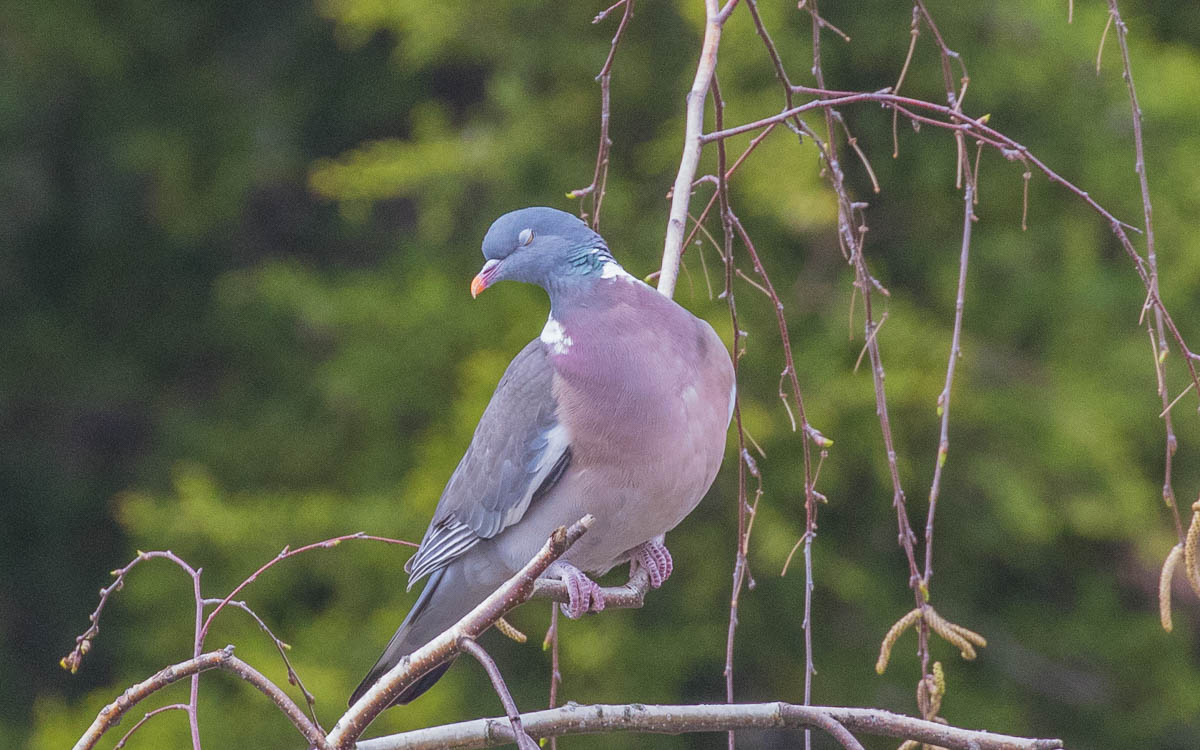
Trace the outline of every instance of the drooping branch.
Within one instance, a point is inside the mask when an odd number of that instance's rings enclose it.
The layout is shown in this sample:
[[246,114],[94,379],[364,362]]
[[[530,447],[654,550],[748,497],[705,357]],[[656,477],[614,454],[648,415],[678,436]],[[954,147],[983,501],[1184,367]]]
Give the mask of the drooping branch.
[[[943,389],[937,398],[937,412],[940,418],[940,428],[933,475],[930,486],[924,535],[924,564],[921,581],[921,588],[925,602],[929,601],[933,569],[933,553],[934,525],[943,472],[947,459],[950,445],[949,436],[950,406],[957,363],[961,356],[961,341],[967,273],[973,224],[976,219],[974,208],[978,175],[971,171],[969,163],[963,165],[960,179],[965,179],[963,224],[953,330]],[[930,659],[928,619],[923,617],[919,624],[920,632],[919,656],[923,675],[930,675]],[[925,613],[926,607],[921,607],[917,612]]]
[[[633,14],[634,0],[617,0],[619,1],[600,13],[593,19],[592,24],[598,23],[603,20],[615,9],[623,6],[623,14],[611,42],[609,53],[596,79],[600,83],[601,93],[600,131],[596,162],[592,181],[588,186],[567,192],[567,197],[574,199],[590,198],[590,224],[594,230],[599,230],[601,208],[606,191],[610,152],[612,144],[609,134],[611,91],[611,72],[617,49],[623,34]],[[585,209],[581,205],[581,217]]]
[[[740,400],[735,387],[740,370],[741,348],[733,281],[735,265],[733,257],[733,216],[729,201],[725,143],[718,142],[717,190],[714,197],[719,199],[723,241],[721,253],[725,268],[725,287],[723,292],[729,309],[733,332],[731,346],[735,384],[734,414],[736,422],[738,458],[737,519],[737,533],[726,638],[725,662],[723,671],[727,703],[734,703],[734,646],[737,627],[741,591],[749,575],[747,552],[750,526],[747,509],[746,473],[751,464],[747,461],[746,442]],[[714,106],[714,121],[719,129],[723,120],[724,105],[715,72],[711,84]],[[735,733],[730,729],[727,739],[730,750],[735,746]],[[757,501],[761,494],[761,477],[759,476],[759,488],[753,508],[757,509]]]
[[[99,633],[100,618],[111,596],[122,589],[131,570],[142,562],[155,559],[164,559],[174,564],[189,576],[192,584],[194,613],[193,658],[199,658],[203,647],[201,628],[204,603],[200,593],[200,571],[169,550],[157,551],[146,552],[139,551],[136,557],[124,566],[110,572],[115,581],[100,590],[100,599],[96,608],[89,616],[90,626],[84,633],[77,637],[74,649],[59,661],[60,665],[74,674],[80,668],[83,658],[90,650],[95,638]],[[185,707],[189,720],[190,736],[193,750],[200,750],[200,738],[197,712],[198,708],[198,680],[199,670],[191,673],[191,686],[189,700]]]
[[[701,142],[706,143],[759,129],[808,111],[868,102],[874,102],[897,108],[900,114],[914,121],[957,132],[964,132],[977,141],[997,150],[1007,159],[1030,164],[1052,182],[1065,188],[1105,220],[1130,259],[1147,292],[1148,305],[1161,312],[1165,328],[1182,353],[1194,386],[1200,386],[1200,375],[1195,368],[1200,356],[1190,349],[1152,282],[1146,261],[1134,247],[1126,230],[1141,232],[1138,228],[1118,219],[1085,191],[1053,170],[1025,146],[984,122],[984,118],[974,119],[949,107],[918,99],[892,94],[887,88],[871,92],[848,92],[797,86],[795,90],[823,97],[753,122],[702,135]],[[913,110],[926,110],[947,119],[943,120],[922,115]]]
[[[1115,26],[1122,60],[1123,76],[1129,95],[1135,156],[1134,170],[1138,177],[1143,209],[1144,231],[1151,292],[1156,298],[1159,293],[1158,268],[1152,206],[1146,165],[1142,124],[1143,115],[1133,77],[1127,38],[1129,30],[1120,14],[1116,0],[1108,0],[1110,20]],[[1184,531],[1173,486],[1173,460],[1178,444],[1170,407],[1172,403],[1164,372],[1164,362],[1169,350],[1163,316],[1164,312],[1161,306],[1155,306],[1149,327],[1154,350],[1154,362],[1157,389],[1163,406],[1162,417],[1164,421],[1165,441],[1162,498],[1172,516],[1180,545],[1184,540]]]
[[[862,296],[864,316],[864,348],[869,356],[876,407],[893,492],[892,505],[897,518],[898,540],[909,566],[909,582],[918,610],[926,607],[926,598],[919,584],[914,548],[916,540],[909,520],[905,494],[899,470],[886,395],[884,368],[877,334],[887,315],[886,311],[876,320],[874,301],[874,290],[887,296],[887,290],[870,274],[865,257],[865,236],[867,228],[863,214],[866,206],[851,199],[839,157],[838,133],[834,126],[835,121],[845,124],[839,111],[832,106],[822,108],[825,125],[825,140],[801,121],[805,131],[818,144],[825,166],[825,177],[837,200],[837,237],[844,256],[854,273],[854,287]],[[821,52],[821,18],[816,0],[807,6],[812,22],[812,72],[818,89],[826,89]],[[922,625],[918,634],[923,672],[928,651],[927,629]],[[805,731],[805,749],[811,748],[811,732]],[[800,91],[807,87],[793,86],[791,91]],[[922,713],[925,719],[934,718],[926,713]],[[853,141],[847,131],[847,142]],[[853,300],[851,306],[851,320],[853,316]]]
[[[849,733],[909,739],[953,750],[1057,750],[1064,745],[1059,739],[1032,739],[959,728],[876,709],[806,706],[779,702],[754,704],[667,705],[573,705],[521,715],[523,728],[534,738],[623,731],[672,734],[725,731],[733,729],[795,729],[812,728],[827,731],[847,748],[861,747]],[[510,742],[497,727],[508,730],[508,719],[500,717],[474,720],[396,734],[359,742],[356,750],[432,750],[436,748],[486,748]]]

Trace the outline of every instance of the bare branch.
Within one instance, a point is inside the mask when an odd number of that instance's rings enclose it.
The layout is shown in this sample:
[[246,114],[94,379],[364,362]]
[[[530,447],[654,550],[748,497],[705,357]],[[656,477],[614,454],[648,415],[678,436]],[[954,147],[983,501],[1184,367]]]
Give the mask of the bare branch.
[[705,99],[709,91],[717,60],[717,52],[724,22],[738,0],[730,0],[724,9],[720,9],[718,0],[705,0],[706,15],[705,32],[695,78],[687,97],[685,135],[680,166],[674,183],[658,287],[659,291],[667,297],[673,296],[677,280],[692,184],[698,165],[703,144],[701,140]]
[[232,655],[218,666],[233,673],[253,686],[273,701],[279,709],[297,728],[309,743],[321,750],[329,750],[323,731],[314,723],[284,691],[247,663]]
[[[1055,739],[1030,739],[954,727],[876,709],[806,706],[777,702],[755,704],[664,705],[573,705],[525,714],[521,718],[525,729],[533,738],[622,731],[677,734],[692,732],[712,732],[736,729],[791,729],[814,728],[828,731],[847,748],[861,747],[848,732],[899,738],[907,738],[953,750],[1056,750],[1063,747],[1062,741]],[[412,731],[359,742],[356,750],[432,750],[436,748],[486,748],[510,742],[495,727],[508,728],[506,718],[488,718]],[[838,725],[846,730],[846,735],[837,731]]]
[[101,589],[99,593],[100,598],[97,607],[89,616],[90,625],[84,633],[77,637],[74,649],[60,660],[60,666],[74,674],[82,665],[83,658],[90,650],[99,630],[100,618],[110,598],[124,587],[126,577],[134,567],[145,561],[153,559],[165,559],[175,564],[192,578],[199,574],[194,568],[169,550],[144,552],[139,550],[136,557],[122,567],[110,572],[115,579],[110,585]]
[[328,746],[341,750],[350,748],[374,718],[389,706],[400,693],[432,668],[454,657],[460,652],[459,640],[464,637],[475,639],[510,610],[529,599],[534,590],[536,579],[577,540],[582,536],[593,523],[593,516],[586,515],[568,529],[558,527],[539,552],[517,573],[448,630],[403,659],[377,681],[339,720],[327,737]]
[[292,722],[309,743],[323,750],[327,748],[324,736],[297,705],[277,686],[248,664],[233,655],[233,645],[220,650],[206,653],[165,668],[149,678],[128,688],[114,701],[101,709],[93,723],[74,745],[74,750],[90,750],[107,730],[116,725],[131,708],[150,695],[179,680],[213,669],[222,669],[232,672],[268,696]]
[[219,667],[222,662],[232,658],[233,650],[231,646],[224,649],[206,654],[165,668],[149,678],[128,688],[114,701],[101,710],[91,725],[74,745],[74,750],[88,750],[94,746],[108,729],[115,725],[128,710],[151,694],[174,682],[200,672]]

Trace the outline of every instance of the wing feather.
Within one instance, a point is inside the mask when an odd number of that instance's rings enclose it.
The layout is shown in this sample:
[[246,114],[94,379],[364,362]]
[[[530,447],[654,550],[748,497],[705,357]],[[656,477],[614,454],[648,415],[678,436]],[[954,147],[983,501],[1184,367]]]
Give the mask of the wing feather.
[[544,495],[563,474],[570,462],[569,435],[557,417],[557,405],[552,392],[553,370],[540,341],[535,338],[511,362],[481,418],[468,449],[447,484],[422,543],[405,568],[409,571],[409,587],[426,575],[448,564],[480,541],[489,538],[521,519],[532,501]]

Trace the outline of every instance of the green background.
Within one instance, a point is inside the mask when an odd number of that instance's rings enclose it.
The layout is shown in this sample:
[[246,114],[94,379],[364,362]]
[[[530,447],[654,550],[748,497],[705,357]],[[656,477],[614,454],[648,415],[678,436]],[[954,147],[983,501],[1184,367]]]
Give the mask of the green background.
[[[592,26],[593,3],[336,0],[278,4],[185,0],[5,3],[0,52],[0,746],[65,747],[122,688],[191,653],[190,584],[162,561],[139,566],[107,611],[93,650],[75,677],[58,668],[112,570],[143,549],[171,549],[204,570],[205,594],[221,595],[281,549],[356,530],[417,540],[507,360],[540,330],[547,306],[540,289],[502,284],[473,302],[466,291],[490,220],[531,203],[579,210],[563,193],[590,182],[598,133],[599,72],[618,18]],[[1029,188],[1029,230],[1021,232],[1022,167],[985,152],[967,292],[963,358],[953,396],[950,449],[938,519],[933,602],[942,614],[990,638],[974,663],[935,642],[949,682],[942,714],[953,724],[1067,740],[1071,748],[1200,747],[1200,606],[1179,579],[1174,634],[1157,625],[1157,574],[1175,533],[1160,499],[1164,439],[1149,342],[1137,318],[1145,291],[1106,225],[1077,199],[1035,175]],[[780,127],[732,180],[732,198],[782,295],[811,421],[836,442],[820,473],[825,506],[815,547],[815,702],[915,710],[915,639],[905,636],[885,677],[872,671],[880,639],[911,605],[869,372],[853,368],[861,346],[861,303],[850,321],[852,275],[835,243],[833,205],[813,149]],[[965,108],[1026,145],[1124,220],[1141,224],[1129,107],[1113,33],[1095,74],[1104,4],[1045,2],[929,4],[972,76]],[[900,124],[898,159],[891,158],[891,115],[871,104],[844,110],[884,189],[874,196],[859,162],[844,158],[854,196],[868,202],[867,262],[891,294],[880,339],[902,478],[915,524],[921,527],[937,443],[937,412],[952,324],[962,205],[953,185],[954,143],[945,132]],[[642,610],[610,612],[563,625],[564,697],[582,702],[720,701],[736,515],[732,456],[705,502],[670,538],[677,572]],[[803,527],[801,447],[775,394],[782,360],[771,305],[740,281],[737,295],[747,342],[741,390],[747,426],[763,448],[764,496],[749,555],[757,587],[744,595],[734,680],[740,700],[802,699],[802,575],[778,573]],[[612,169],[600,228],[623,263],[638,276],[656,270],[702,26],[701,2],[642,1],[616,57],[612,88]],[[1164,298],[1196,346],[1200,309],[1200,4],[1150,2],[1124,8],[1143,108]],[[409,606],[401,548],[355,541],[282,563],[245,594],[280,636],[330,724]],[[833,88],[873,90],[893,83],[909,43],[910,6],[873,0],[822,8],[853,42],[824,34],[825,76]],[[202,679],[201,725],[206,747],[299,747],[298,735],[265,698],[225,675]],[[782,97],[744,7],[728,23],[718,66],[730,125],[778,112]],[[375,733],[501,712],[480,668],[463,662],[418,703],[386,713]],[[545,705],[549,655],[490,635],[488,642],[524,710]],[[810,18],[793,4],[764,3],[763,13],[795,82],[810,83]],[[208,646],[236,643],[239,654],[281,683],[286,678],[271,645],[242,612],[220,616]],[[1200,433],[1192,394],[1177,406],[1176,488],[1185,510],[1200,488]],[[709,298],[694,249],[676,298],[730,336],[724,301]],[[944,101],[936,50],[923,32],[904,91]],[[575,738],[566,747],[720,747],[723,736]],[[158,716],[129,747],[186,747],[184,714]],[[513,619],[539,642],[549,607],[524,608]],[[797,735],[745,733],[746,747],[793,747]],[[1187,383],[1176,351],[1167,360],[1173,394]],[[181,684],[145,706],[186,700]]]

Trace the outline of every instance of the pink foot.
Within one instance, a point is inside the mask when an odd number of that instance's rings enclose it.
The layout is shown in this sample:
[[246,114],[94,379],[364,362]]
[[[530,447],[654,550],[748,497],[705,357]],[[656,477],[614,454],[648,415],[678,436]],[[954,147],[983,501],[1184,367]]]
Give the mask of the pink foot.
[[635,548],[631,554],[631,576],[640,567],[647,571],[651,587],[657,589],[663,584],[672,573],[673,567],[672,558],[666,546],[664,537],[660,536],[650,540]]
[[556,577],[562,580],[568,589],[569,603],[560,605],[561,611],[570,619],[577,619],[589,611],[598,612],[605,608],[605,600],[601,587],[576,567],[559,559],[546,570],[546,577]]

